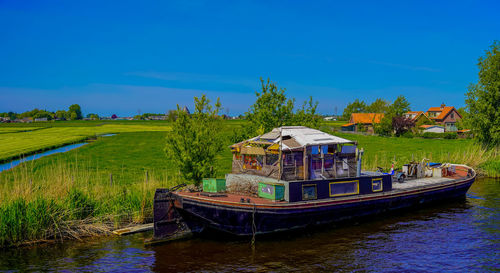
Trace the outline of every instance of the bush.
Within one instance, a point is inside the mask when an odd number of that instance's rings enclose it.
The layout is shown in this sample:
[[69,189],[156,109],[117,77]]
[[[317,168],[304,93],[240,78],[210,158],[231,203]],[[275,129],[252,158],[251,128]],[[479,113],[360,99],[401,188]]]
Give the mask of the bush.
[[422,137],[425,138],[443,138],[443,133],[426,132],[422,134]]
[[458,136],[456,132],[445,132],[444,134],[444,138],[447,139],[457,139],[457,135]]
[[401,135],[401,137],[408,138],[413,138],[414,136],[412,132],[408,131],[407,131]]
[[437,138],[452,139],[456,139],[457,137],[457,133],[455,132],[436,133],[432,132],[426,132],[422,134],[423,139],[424,138]]

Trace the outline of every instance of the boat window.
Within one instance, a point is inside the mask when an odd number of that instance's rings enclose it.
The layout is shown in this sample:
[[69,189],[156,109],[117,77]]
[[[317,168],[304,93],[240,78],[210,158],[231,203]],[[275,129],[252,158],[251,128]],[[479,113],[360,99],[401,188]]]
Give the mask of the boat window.
[[374,192],[378,192],[383,190],[383,187],[382,178],[377,178],[372,180],[372,191]]
[[315,184],[310,184],[308,185],[303,185],[302,188],[302,199],[305,200],[310,200],[317,199],[317,188]]
[[333,182],[329,184],[330,188],[330,196],[332,197],[337,196],[341,196],[359,194],[359,183],[358,179],[353,181],[352,181]]

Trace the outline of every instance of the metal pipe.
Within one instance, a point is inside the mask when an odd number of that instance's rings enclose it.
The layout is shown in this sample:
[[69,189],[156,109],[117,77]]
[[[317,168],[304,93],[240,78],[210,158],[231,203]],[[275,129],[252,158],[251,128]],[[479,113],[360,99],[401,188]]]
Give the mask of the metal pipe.
[[361,176],[361,166],[362,158],[364,151],[362,147],[361,150],[358,151],[358,160],[357,165],[356,176],[359,177]]

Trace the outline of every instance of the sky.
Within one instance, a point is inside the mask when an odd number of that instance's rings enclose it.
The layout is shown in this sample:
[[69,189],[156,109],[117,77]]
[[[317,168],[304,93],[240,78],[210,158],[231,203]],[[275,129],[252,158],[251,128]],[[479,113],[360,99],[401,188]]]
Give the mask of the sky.
[[464,95],[469,84],[477,81],[477,61],[495,40],[500,40],[500,1],[188,1],[0,1],[0,112],[12,111],[21,112],[36,108],[51,110],[66,109],[73,103],[80,104],[84,113],[97,113],[103,116],[109,115],[130,116],[139,113],[163,113],[180,105],[193,109],[193,97],[205,94],[213,101],[220,97],[225,112],[234,115],[246,112],[256,99],[255,93],[260,87],[260,78],[269,79],[286,89],[287,96],[296,98],[298,106],[310,96],[319,103],[318,110],[321,114],[341,114],[346,104],[357,98],[370,102],[380,97],[392,102],[398,95],[405,95],[414,110],[423,110],[442,104],[464,107]]

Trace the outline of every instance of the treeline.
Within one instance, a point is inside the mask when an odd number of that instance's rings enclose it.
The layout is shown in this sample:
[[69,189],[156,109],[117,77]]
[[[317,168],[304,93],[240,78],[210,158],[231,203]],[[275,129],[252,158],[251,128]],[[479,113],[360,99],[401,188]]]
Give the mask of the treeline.
[[[58,110],[54,112],[43,110],[36,108],[32,110],[21,113],[10,112],[6,112],[0,113],[0,117],[8,118],[13,121],[17,119],[30,118],[36,119],[43,118],[47,118],[47,120],[56,120],[54,119],[63,120],[80,120],[83,118],[81,108],[78,104],[73,104],[66,110]],[[95,119],[99,119],[99,116],[96,114],[88,114],[86,118]]]
[[378,98],[370,104],[368,104],[362,100],[357,99],[347,105],[344,109],[342,116],[343,120],[349,120],[352,113],[386,113],[391,105],[389,102],[381,98]]

